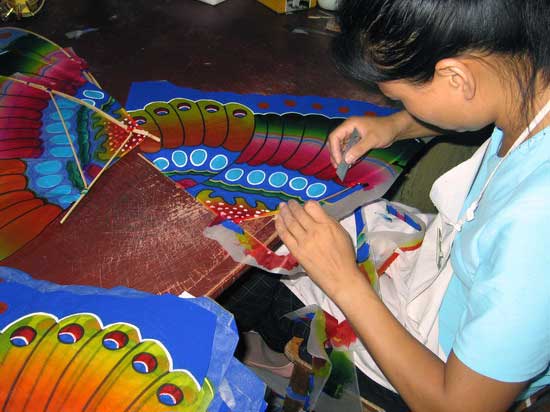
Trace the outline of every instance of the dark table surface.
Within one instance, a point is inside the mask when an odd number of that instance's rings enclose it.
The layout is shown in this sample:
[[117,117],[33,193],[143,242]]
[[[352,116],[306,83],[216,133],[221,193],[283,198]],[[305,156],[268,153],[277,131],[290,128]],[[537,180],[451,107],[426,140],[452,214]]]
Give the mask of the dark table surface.
[[[296,27],[322,31],[327,20],[307,18],[323,14],[318,9],[287,15],[279,15],[254,0],[226,0],[215,7],[196,0],[46,0],[45,8],[34,18],[12,24],[37,32],[64,46],[69,46],[88,61],[92,72],[104,88],[123,103],[133,81],[167,80],[179,85],[210,91],[229,91],[244,93],[312,95],[358,99],[366,98],[366,94],[338,73],[330,57],[330,32],[325,35],[314,32],[307,34],[291,33]],[[85,28],[99,28],[75,40],[67,39],[64,33]]]
[[[71,47],[89,63],[91,71],[104,89],[124,104],[132,81],[167,80],[177,85],[210,91],[228,91],[243,93],[309,95],[369,100],[367,93],[338,73],[330,57],[330,33],[323,30],[328,19],[310,18],[324,14],[317,9],[288,15],[279,15],[254,0],[227,0],[215,7],[195,0],[116,1],[100,0],[47,0],[44,9],[33,18],[10,23],[36,32],[66,47]],[[109,169],[64,225],[55,220],[35,240],[1,263],[22,269],[36,277],[66,284],[88,284],[109,287],[123,285],[155,293],[180,293],[186,290],[195,295],[216,296],[246,271],[245,266],[236,263],[214,242],[203,237],[201,232],[214,216],[148,165],[136,153],[132,153]],[[263,219],[248,224],[246,228],[266,243],[276,243],[272,222]],[[98,28],[76,39],[68,39],[64,33],[85,28]],[[307,30],[309,34],[294,33],[295,28]]]

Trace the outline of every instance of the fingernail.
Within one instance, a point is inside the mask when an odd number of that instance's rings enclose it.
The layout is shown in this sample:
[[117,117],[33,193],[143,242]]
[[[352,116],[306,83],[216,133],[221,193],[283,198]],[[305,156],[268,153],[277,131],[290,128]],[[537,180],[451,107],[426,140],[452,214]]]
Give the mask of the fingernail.
[[345,158],[345,162],[348,164],[353,164],[355,161],[354,157],[350,155],[346,155]]

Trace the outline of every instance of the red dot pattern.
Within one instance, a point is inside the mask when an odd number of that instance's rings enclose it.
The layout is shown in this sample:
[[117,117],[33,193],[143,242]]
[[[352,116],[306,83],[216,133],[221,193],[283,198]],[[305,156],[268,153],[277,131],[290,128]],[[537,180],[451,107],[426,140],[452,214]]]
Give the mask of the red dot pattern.
[[222,201],[215,202],[217,201],[206,200],[205,202],[207,207],[211,209],[215,213],[221,217],[230,220],[234,221],[235,223],[239,223],[245,220],[258,217],[270,212],[270,210],[264,209],[258,209],[250,208],[246,206],[241,204],[235,205],[228,204]]
[[[127,138],[130,133],[136,128],[137,124],[135,120],[128,116],[121,121],[125,124],[125,129],[113,123],[108,123],[107,127],[108,133],[108,141],[109,149],[114,153]],[[131,150],[139,144],[143,140],[143,136],[141,135],[134,134],[122,148],[120,152],[120,156]]]
[[[323,104],[318,102],[311,103],[311,108],[315,110],[320,111],[325,108]],[[290,99],[286,99],[288,100],[284,100],[284,105],[288,107],[297,107],[297,101]],[[260,102],[256,104],[259,109],[266,110],[270,108],[270,104],[267,102]],[[350,108],[347,106],[340,106],[337,110],[341,113],[346,114],[350,112]],[[363,114],[366,116],[378,116],[374,111],[368,111]]]

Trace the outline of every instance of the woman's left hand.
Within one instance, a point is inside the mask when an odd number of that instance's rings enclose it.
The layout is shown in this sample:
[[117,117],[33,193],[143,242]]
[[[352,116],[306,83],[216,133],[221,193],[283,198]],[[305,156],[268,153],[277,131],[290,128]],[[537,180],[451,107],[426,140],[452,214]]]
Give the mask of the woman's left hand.
[[289,250],[302,266],[312,280],[330,297],[337,303],[336,299],[347,287],[351,287],[356,278],[364,279],[356,264],[354,248],[350,236],[337,221],[327,215],[317,202],[309,201],[302,207],[295,201],[291,200],[288,204],[280,204],[280,211],[275,223],[278,234]]

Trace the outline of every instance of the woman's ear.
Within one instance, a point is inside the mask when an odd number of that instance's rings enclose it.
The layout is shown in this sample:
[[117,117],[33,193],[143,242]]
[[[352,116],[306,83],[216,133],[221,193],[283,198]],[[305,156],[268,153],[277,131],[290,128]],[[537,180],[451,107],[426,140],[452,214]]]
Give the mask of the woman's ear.
[[435,70],[435,74],[441,78],[441,80],[445,80],[448,86],[463,94],[463,97],[467,100],[472,100],[476,93],[476,77],[470,66],[463,60],[459,58],[447,58],[439,61],[436,65]]

